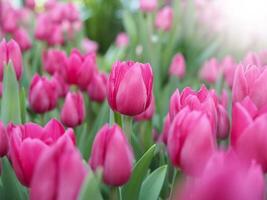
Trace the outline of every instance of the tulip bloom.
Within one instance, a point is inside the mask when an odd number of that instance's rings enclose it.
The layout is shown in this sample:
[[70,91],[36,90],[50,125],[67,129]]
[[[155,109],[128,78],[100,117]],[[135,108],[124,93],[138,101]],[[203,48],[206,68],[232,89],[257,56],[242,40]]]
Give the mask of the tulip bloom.
[[17,42],[13,40],[11,40],[8,42],[7,43],[5,39],[2,39],[1,43],[0,41],[0,81],[2,81],[3,80],[4,66],[10,62],[12,62],[12,67],[13,67],[16,74],[17,79],[20,80],[22,76],[23,67],[22,63],[22,57],[20,48]]
[[140,10],[142,10],[144,12],[152,12],[152,11],[156,10],[158,2],[157,4],[157,0],[140,0]]
[[213,58],[205,62],[201,69],[200,73],[200,77],[203,81],[204,80],[209,83],[215,83],[219,77],[221,72],[220,66],[216,58]]
[[53,74],[51,81],[55,82],[57,94],[58,94],[58,97],[65,97],[69,89],[69,85],[65,82],[64,76],[63,78],[59,73],[54,73],[56,74]]
[[30,37],[28,33],[25,29],[21,28],[19,28],[13,33],[13,37],[15,40],[19,45],[22,51],[26,51],[30,49],[32,47],[32,43]]
[[79,152],[72,143],[68,137],[62,136],[51,148],[45,149],[36,165],[36,168],[33,177],[30,189],[30,200],[73,200],[78,198],[79,192],[86,174],[86,169],[81,156]]
[[240,157],[240,158],[249,163],[253,160],[257,161],[261,166],[264,172],[267,172],[267,157],[265,153],[264,153],[267,149],[267,116],[266,112],[262,113],[258,110],[254,103],[247,96],[242,102],[238,102],[234,104],[233,109],[233,122],[231,136],[231,143],[234,149]]
[[63,123],[64,124],[69,127],[75,127],[79,125],[84,121],[85,117],[85,106],[83,97],[81,92],[75,92],[77,93],[69,92],[68,92],[67,96],[66,96],[64,104],[62,108],[60,118],[61,116],[61,120]]
[[232,87],[234,78],[234,75],[236,68],[237,65],[236,64],[232,57],[228,56],[226,57],[222,60],[221,64],[220,64],[223,71],[224,76],[225,80],[229,87]]
[[32,123],[27,123],[23,125],[18,126],[11,124],[8,125],[7,130],[8,135],[10,139],[10,150],[9,152],[13,167],[16,174],[19,180],[23,185],[28,186],[30,185],[35,168],[37,162],[39,158],[43,151],[53,144],[61,137],[64,135],[74,141],[74,135],[73,130],[69,129],[65,132],[64,128],[59,122],[52,118],[44,128],[36,124]]
[[139,114],[143,112],[147,109],[150,104],[152,96],[153,75],[152,70],[150,64],[144,64],[136,62],[129,61],[123,62],[118,61],[113,64],[111,73],[110,74],[108,82],[108,86],[107,90],[108,100],[109,104],[113,110],[121,113],[126,115],[133,116]]
[[129,42],[129,38],[127,34],[123,32],[122,32],[118,34],[116,39],[116,43],[115,41],[117,47],[120,48],[122,48],[128,46]]
[[183,78],[185,74],[185,70],[186,66],[185,64],[185,60],[183,56],[184,55],[177,53],[179,54],[177,54],[173,57],[172,62],[169,69],[169,74],[175,76],[177,76],[179,78]]
[[57,103],[58,95],[56,88],[56,84],[53,80],[49,80],[45,77],[41,77],[37,74],[35,74],[32,80],[30,85],[29,96],[29,103],[32,110],[37,113],[44,113],[49,111],[55,108]]
[[162,135],[162,140],[165,145],[167,145],[169,132],[170,127],[171,123],[169,114],[167,114],[164,120],[164,123],[162,132],[161,137]]
[[106,97],[107,85],[107,75],[103,73],[95,73],[91,82],[88,86],[87,91],[89,96],[92,101],[95,101],[100,103],[104,101]]
[[234,78],[233,89],[232,87],[233,97],[233,102],[239,102],[243,100],[248,95],[251,99],[259,109],[264,109],[265,106],[266,108],[267,102],[267,90],[266,86],[267,80],[267,72],[266,67],[261,67],[254,65],[249,65],[245,66],[243,65],[239,65],[236,70]]
[[6,132],[6,128],[5,128],[3,123],[0,120],[0,157],[1,157],[5,156],[8,152],[9,145],[7,144],[9,143],[8,138]]
[[155,103],[154,96],[152,96],[152,99],[150,104],[148,108],[142,113],[138,115],[134,116],[134,119],[138,121],[149,120],[151,120],[155,112]]
[[92,153],[90,158],[89,163],[93,170],[95,170],[100,167],[103,168],[103,178],[105,183],[111,185],[115,186],[119,186],[125,184],[129,180],[132,171],[133,155],[131,148],[127,140],[125,135],[122,131],[118,125],[114,125],[110,128],[109,125],[104,125],[99,131],[96,136],[92,148]]
[[206,114],[198,111],[191,111],[187,106],[176,115],[171,124],[168,137],[168,141],[167,146],[171,161],[177,167],[181,167],[182,171],[189,175],[197,175],[201,173],[207,161],[212,154],[215,150],[215,139],[211,127],[209,120]]
[[91,80],[92,80],[93,76],[97,69],[96,62],[96,55],[94,54],[89,54],[85,56],[82,56],[79,52],[79,51],[74,49],[71,53],[67,64],[65,70],[66,81],[70,84],[75,84],[81,87],[81,89],[86,89]]
[[168,31],[172,28],[173,20],[173,11],[171,7],[170,6],[166,6],[159,11],[158,12],[156,16],[155,26],[159,29],[167,32]]
[[249,52],[246,56],[242,61],[242,63],[244,66],[251,65],[255,65],[259,67],[262,67],[261,59],[260,59],[259,55],[258,55],[255,53]]
[[265,200],[265,190],[264,175],[259,165],[254,162],[250,163],[249,167],[243,166],[236,157],[229,155],[221,153],[215,153],[211,158],[207,164],[203,174],[196,179],[188,179],[183,190],[182,194],[177,200],[217,200]]
[[63,71],[66,67],[67,63],[67,57],[65,52],[57,49],[50,49],[48,50],[43,52],[42,57],[42,61],[44,69],[50,74],[52,75],[57,72],[59,73],[63,73]]

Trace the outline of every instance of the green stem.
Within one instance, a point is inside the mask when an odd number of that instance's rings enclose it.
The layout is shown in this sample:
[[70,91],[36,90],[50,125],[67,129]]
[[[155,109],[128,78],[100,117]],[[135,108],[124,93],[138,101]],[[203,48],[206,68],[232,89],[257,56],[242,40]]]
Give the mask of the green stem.
[[123,116],[123,121],[122,119],[123,123],[122,122],[123,126],[123,129],[125,133],[127,136],[129,142],[131,143],[131,137],[133,130],[133,125],[132,127],[133,122],[132,118],[127,116]]
[[177,170],[178,169],[174,168],[174,171],[172,179],[172,183],[171,187],[170,198],[168,199],[173,199],[174,192],[175,188],[175,184],[177,175],[178,175]]

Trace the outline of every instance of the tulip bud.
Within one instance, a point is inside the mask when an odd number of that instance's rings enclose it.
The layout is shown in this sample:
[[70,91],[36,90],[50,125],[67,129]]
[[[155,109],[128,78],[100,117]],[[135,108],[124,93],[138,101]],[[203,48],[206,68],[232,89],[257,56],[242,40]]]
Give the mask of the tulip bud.
[[180,111],[181,107],[180,98],[180,93],[178,89],[176,89],[174,93],[172,95],[170,99],[169,112],[169,116],[171,120],[173,120],[176,114]]
[[122,48],[128,46],[129,42],[129,38],[127,34],[123,32],[122,32],[118,34],[116,40],[116,45],[118,48]]
[[82,44],[81,44],[83,48],[83,49],[86,53],[87,54],[93,53],[97,53],[98,49],[98,45],[97,42],[94,41],[87,38],[85,38],[82,42]]
[[256,65],[258,67],[262,67],[262,64],[259,56],[255,53],[249,52],[243,60],[243,62],[242,60],[243,65],[247,66],[248,65]]
[[32,10],[35,8],[35,0],[27,0],[25,1],[26,7],[27,7]]
[[60,118],[61,116],[61,120],[63,123],[64,124],[69,127],[75,127],[79,125],[84,121],[85,117],[85,106],[83,97],[81,92],[75,92],[77,93],[69,92],[68,92],[67,96],[66,96],[64,104],[62,108]]
[[6,133],[6,130],[3,123],[0,120],[0,157],[1,157],[5,156],[8,152],[8,146],[9,148],[8,142],[9,144],[7,135]]
[[162,132],[161,136],[162,134],[162,140],[165,145],[167,145],[169,132],[170,127],[171,123],[169,114],[167,114],[164,120],[164,123]]
[[208,117],[204,113],[197,111],[192,111],[187,107],[179,112],[172,121],[168,137],[168,146],[167,146],[171,161],[176,166],[181,168],[183,172],[189,175],[197,175],[201,173],[207,161],[212,154],[215,150],[215,141]]
[[58,96],[56,88],[56,85],[54,81],[50,81],[45,77],[41,77],[37,74],[35,74],[32,80],[30,85],[29,96],[29,103],[32,110],[37,113],[44,113],[49,111],[55,108],[57,103]]
[[19,28],[14,32],[13,36],[15,40],[19,45],[22,51],[26,51],[32,47],[32,43],[28,33],[27,33],[25,29],[21,28]]
[[55,73],[52,78],[51,81],[55,83],[56,87],[56,89],[58,97],[65,97],[69,89],[69,85],[65,82],[64,76],[63,78],[59,73]]
[[169,69],[169,74],[174,76],[178,76],[177,77],[182,79],[184,77],[185,73],[185,67],[186,69],[185,61],[183,55],[178,53],[179,54],[177,54],[173,57],[172,62]]
[[22,63],[22,57],[20,48],[16,41],[12,40],[11,39],[8,43],[4,38],[0,43],[0,81],[2,81],[3,80],[4,66],[10,62],[12,62],[12,65],[16,74],[17,79],[20,80],[22,76],[22,72],[23,68]]
[[156,10],[157,6],[157,0],[140,0],[140,9],[144,12],[151,12],[155,10]]
[[150,104],[152,96],[153,74],[150,64],[144,64],[136,62],[129,61],[123,62],[118,61],[113,64],[111,73],[108,82],[108,86],[107,90],[108,100],[109,104],[113,110],[121,113],[126,115],[133,116],[139,114],[143,112],[147,109]]
[[236,70],[234,78],[233,86],[232,90],[233,96],[233,102],[239,102],[243,100],[248,95],[251,99],[259,109],[266,107],[267,101],[267,89],[266,91],[267,72],[266,67],[260,67],[253,65],[246,65],[248,66],[239,65]]
[[191,179],[187,179],[183,188],[182,196],[174,199],[185,200],[215,200],[213,199],[222,200],[261,200],[265,199],[265,186],[264,175],[259,165],[253,162],[247,167],[240,163],[238,159],[234,156],[229,155],[225,155],[221,153],[215,153],[208,162],[204,172],[200,177]]
[[35,168],[40,156],[48,147],[56,142],[59,138],[64,136],[69,138],[72,142],[73,135],[74,135],[72,130],[68,130],[64,135],[64,129],[60,123],[53,119],[43,128],[37,124],[31,123],[26,123],[25,125],[17,126],[10,123],[7,127],[7,132],[9,136],[10,140],[10,148],[9,153],[12,164],[15,172],[19,180],[23,185],[28,186],[30,185]]
[[221,105],[218,105],[218,122],[217,133],[217,137],[221,139],[226,139],[228,136],[229,132],[229,128],[230,124],[227,112],[225,108]]
[[86,175],[86,169],[81,156],[79,152],[72,143],[70,139],[67,137],[62,136],[51,148],[45,149],[36,165],[36,167],[31,184],[30,195],[31,200],[55,200],[55,196],[57,200],[71,200],[78,199],[79,192],[81,188],[84,179]]
[[155,26],[159,29],[167,32],[168,31],[172,28],[173,20],[173,11],[171,7],[170,6],[166,6],[159,11],[158,12],[156,17]]
[[95,73],[91,82],[88,86],[87,91],[89,96],[92,101],[95,101],[100,103],[104,101],[106,97],[107,85],[107,75],[103,73]]
[[93,76],[97,69],[96,62],[96,55],[94,54],[89,54],[84,57],[76,50],[73,50],[69,58],[68,63],[66,67],[66,79],[69,84],[75,84],[81,87],[81,89],[86,89],[91,80],[92,80]]
[[226,83],[227,83],[229,87],[232,87],[233,83],[234,75],[236,68],[236,64],[232,57],[228,56],[224,58],[221,64],[221,68],[222,68]]
[[140,121],[151,120],[155,112],[155,107],[154,96],[152,96],[152,99],[150,104],[148,108],[142,113],[138,115],[134,116],[134,119],[138,121]]
[[114,125],[110,128],[109,125],[104,125],[99,131],[96,136],[93,144],[91,157],[89,163],[93,170],[96,170],[98,167],[103,168],[103,174],[104,182],[109,185],[118,186],[125,184],[129,180],[132,171],[133,155],[130,145],[127,141],[126,137],[118,125]]
[[215,83],[219,77],[220,75],[220,67],[218,61],[214,58],[213,58],[210,60],[205,62],[201,69],[200,74],[200,78],[203,80],[207,81],[209,83]]
[[45,70],[50,74],[52,75],[57,72],[61,74],[66,67],[67,63],[67,57],[65,52],[57,49],[50,49],[48,50],[43,52],[42,58],[42,62]]

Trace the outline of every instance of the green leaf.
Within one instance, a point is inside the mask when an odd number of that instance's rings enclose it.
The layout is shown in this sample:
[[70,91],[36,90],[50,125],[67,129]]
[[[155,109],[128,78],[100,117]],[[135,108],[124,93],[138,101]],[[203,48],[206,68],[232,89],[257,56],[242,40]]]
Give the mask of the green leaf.
[[25,90],[23,87],[22,90],[20,92],[20,101],[21,115],[21,119],[22,123],[25,123],[26,121],[26,95]]
[[152,145],[154,146],[151,146],[136,164],[133,170],[132,176],[131,177],[129,181],[122,189],[122,195],[123,199],[128,200],[134,200],[138,199],[140,188],[143,180],[146,175],[150,164],[154,155],[155,150],[156,148],[156,144]]
[[[28,199],[28,194],[26,188],[21,185],[18,181],[10,164],[7,158],[3,158],[2,161],[2,173],[1,178],[3,186],[1,186],[1,197],[0,199],[17,200],[24,200]],[[3,195],[3,199],[2,197]]]
[[87,176],[85,180],[78,198],[80,200],[86,200],[90,199],[99,200],[103,200],[103,198],[100,191],[99,186],[99,181],[92,171],[90,171]]
[[139,200],[157,200],[164,182],[167,170],[167,165],[165,165],[160,167],[153,172],[145,179],[143,183],[140,191]]
[[2,121],[6,124],[10,122],[11,121],[18,124],[21,123],[20,104],[19,86],[14,69],[11,63],[10,63],[6,65],[5,66],[4,70],[3,91],[3,97],[1,107],[1,115]]

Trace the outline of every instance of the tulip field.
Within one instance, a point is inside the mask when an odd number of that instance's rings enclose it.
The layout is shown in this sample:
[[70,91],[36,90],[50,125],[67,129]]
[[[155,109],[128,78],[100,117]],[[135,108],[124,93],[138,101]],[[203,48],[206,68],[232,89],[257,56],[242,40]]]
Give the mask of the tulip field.
[[72,0],[0,0],[0,200],[207,200],[267,200],[267,184],[265,174],[267,170],[267,19],[265,0]]

